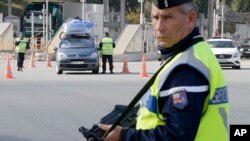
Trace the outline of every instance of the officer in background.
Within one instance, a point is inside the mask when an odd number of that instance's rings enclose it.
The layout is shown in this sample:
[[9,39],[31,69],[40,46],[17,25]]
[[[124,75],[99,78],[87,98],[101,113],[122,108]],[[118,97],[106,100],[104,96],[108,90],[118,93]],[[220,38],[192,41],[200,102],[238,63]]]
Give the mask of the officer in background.
[[102,61],[102,69],[103,69],[102,73],[105,74],[106,70],[106,62],[108,59],[109,64],[109,68],[111,75],[113,72],[113,48],[115,48],[115,43],[114,43],[112,38],[109,37],[109,33],[107,31],[105,34],[105,38],[103,38],[99,45],[100,51],[101,49]]
[[[160,49],[164,59],[167,63],[160,72],[151,86],[140,102],[141,106],[139,112],[135,129],[118,126],[106,137],[104,141],[192,141],[228,141],[228,125],[229,107],[227,89],[223,73],[210,47],[200,34],[197,27],[195,27],[197,14],[194,4],[191,0],[153,0],[151,12],[152,16],[152,24],[154,32],[158,42],[158,46]],[[99,124],[99,129],[108,130],[111,126],[109,125]]]
[[23,63],[25,59],[25,54],[27,50],[28,48],[29,50],[29,42],[28,38],[26,38],[21,32],[19,36],[19,37],[15,43],[16,47],[17,57],[17,70],[19,71],[23,71]]

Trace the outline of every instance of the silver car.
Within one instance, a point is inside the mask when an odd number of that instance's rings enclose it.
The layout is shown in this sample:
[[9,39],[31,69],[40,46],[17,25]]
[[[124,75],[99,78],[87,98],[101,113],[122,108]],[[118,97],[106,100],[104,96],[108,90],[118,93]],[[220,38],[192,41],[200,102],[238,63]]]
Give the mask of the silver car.
[[59,46],[56,53],[56,64],[57,62],[56,69],[56,73],[58,74],[62,74],[64,70],[65,71],[87,71],[89,70],[93,72],[91,73],[98,74],[99,72],[99,60],[98,51],[94,44],[93,40],[89,34],[68,34],[62,38]]
[[234,69],[240,69],[241,67],[241,55],[238,48],[234,42],[233,40],[229,39],[210,39],[206,41],[211,45],[211,48],[217,59],[219,63],[222,67],[232,67]]

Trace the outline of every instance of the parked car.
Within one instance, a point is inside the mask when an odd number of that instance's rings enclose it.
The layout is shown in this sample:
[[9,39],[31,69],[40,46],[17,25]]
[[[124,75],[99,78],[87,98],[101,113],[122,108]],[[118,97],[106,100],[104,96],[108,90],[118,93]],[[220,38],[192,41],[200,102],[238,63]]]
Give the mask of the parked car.
[[242,57],[244,57],[249,58],[250,56],[250,38],[248,38],[244,40],[243,41],[240,46],[240,50]]
[[215,55],[219,63],[222,67],[232,67],[234,69],[240,69],[241,65],[241,55],[238,48],[234,42],[233,40],[229,39],[210,39],[206,41],[210,44],[213,52]]
[[89,70],[93,72],[91,73],[98,74],[99,72],[99,59],[98,52],[97,48],[96,48],[93,40],[89,34],[69,34],[64,36],[61,40],[60,44],[56,52],[56,64],[57,62],[56,69],[56,73],[58,74],[62,74],[64,70],[65,71],[85,71]]

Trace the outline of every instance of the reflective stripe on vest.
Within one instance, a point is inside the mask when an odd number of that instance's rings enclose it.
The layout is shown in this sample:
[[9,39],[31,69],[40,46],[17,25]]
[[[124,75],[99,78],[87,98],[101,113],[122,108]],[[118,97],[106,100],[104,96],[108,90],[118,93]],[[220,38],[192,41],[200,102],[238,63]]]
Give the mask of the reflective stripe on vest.
[[113,53],[113,42],[112,38],[107,38],[109,37],[102,39],[102,54],[107,55],[112,55]]
[[28,42],[26,38],[22,39],[21,39],[19,44],[18,45],[16,49],[16,52],[25,53],[27,49],[26,50],[27,45],[27,41]]
[[[158,98],[172,94],[170,90],[168,91],[160,91],[165,81],[169,76],[173,69],[180,65],[186,64],[196,69],[200,72],[206,77],[209,82],[209,100],[204,106],[205,107],[203,113],[195,139],[197,141],[212,141],[210,140],[227,141],[228,139],[228,121],[229,109],[227,93],[224,76],[222,71],[211,49],[207,43],[204,41],[196,44],[184,52],[180,53],[165,66],[157,76],[155,81],[146,94],[142,98],[140,102],[141,104],[140,112],[138,117],[137,122],[136,128],[145,130],[148,129],[153,129],[159,125],[164,125],[163,118],[159,111],[158,106]],[[194,89],[184,87],[180,88],[190,92],[195,91],[206,91],[208,88],[203,86]]]

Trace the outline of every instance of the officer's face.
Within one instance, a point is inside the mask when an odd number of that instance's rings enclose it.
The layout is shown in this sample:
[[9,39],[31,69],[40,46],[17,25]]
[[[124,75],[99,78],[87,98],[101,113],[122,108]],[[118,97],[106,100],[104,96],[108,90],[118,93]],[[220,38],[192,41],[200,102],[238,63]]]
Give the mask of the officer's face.
[[187,36],[192,30],[194,26],[195,22],[194,11],[189,12],[185,14],[181,11],[179,6],[163,9],[158,9],[153,3],[152,6],[152,12],[151,10],[152,16],[152,23],[155,36],[156,37],[158,46],[166,48],[170,48],[171,47]]

